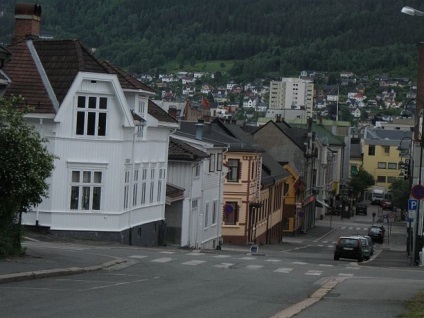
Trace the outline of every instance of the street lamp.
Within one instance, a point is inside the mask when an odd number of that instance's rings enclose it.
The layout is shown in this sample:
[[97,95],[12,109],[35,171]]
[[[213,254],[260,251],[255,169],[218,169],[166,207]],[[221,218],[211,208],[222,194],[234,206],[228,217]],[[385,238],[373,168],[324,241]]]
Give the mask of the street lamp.
[[410,7],[408,6],[406,6],[402,8],[401,12],[408,15],[415,16],[424,16],[424,12],[421,11]]
[[[418,119],[419,125],[414,125],[420,129],[418,133],[414,131],[414,136],[416,136],[416,141],[415,148],[419,143],[420,147],[419,163],[418,172],[418,180],[417,185],[412,187],[411,190],[416,187],[420,189],[423,188],[422,181],[423,154],[424,142],[424,119],[422,110],[424,110],[424,103],[421,99],[417,98],[412,98],[405,104],[405,109],[409,103],[414,100],[421,104],[421,110],[418,114],[416,113],[416,123]],[[415,197],[418,201],[417,211],[415,219],[415,234],[413,238],[414,263],[418,265],[419,259],[419,242],[420,233],[419,233],[421,221],[420,219],[421,201],[424,197]],[[419,109],[416,107],[417,111]],[[416,153],[414,150],[414,154]]]

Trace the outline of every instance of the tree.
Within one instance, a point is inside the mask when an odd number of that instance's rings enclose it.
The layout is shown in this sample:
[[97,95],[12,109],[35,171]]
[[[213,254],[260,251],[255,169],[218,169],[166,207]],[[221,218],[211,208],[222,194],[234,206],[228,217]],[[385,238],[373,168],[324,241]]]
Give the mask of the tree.
[[46,140],[40,137],[35,128],[27,123],[23,116],[27,111],[18,110],[16,106],[20,101],[17,97],[9,100],[0,99],[0,257],[15,254],[22,253],[21,242],[21,213],[42,202],[42,198],[47,196],[49,187],[46,181],[54,167],[54,156],[48,152],[45,145]]
[[361,167],[357,173],[353,175],[352,176],[349,181],[349,186],[352,190],[353,197],[357,199],[359,199],[366,189],[375,184],[374,177],[369,173]]
[[389,187],[389,191],[391,192],[392,196],[392,201],[393,205],[403,210],[407,210],[408,208],[408,200],[410,196],[410,191],[411,187],[409,181],[410,180],[396,179]]

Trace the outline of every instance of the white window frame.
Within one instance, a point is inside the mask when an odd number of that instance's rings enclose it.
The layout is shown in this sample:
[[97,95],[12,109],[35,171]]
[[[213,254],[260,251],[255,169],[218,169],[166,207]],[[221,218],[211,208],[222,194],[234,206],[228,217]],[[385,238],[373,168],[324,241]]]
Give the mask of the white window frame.
[[[110,102],[108,97],[104,96],[82,95],[83,94],[76,96],[75,111],[75,124],[74,131],[76,136],[87,137],[103,137],[107,136],[108,120],[108,111]],[[92,105],[91,102],[95,98],[95,105]],[[105,108],[103,108],[102,101],[105,101]],[[93,133],[89,133],[89,128],[92,128]],[[82,104],[82,99],[85,101]],[[90,121],[92,124],[88,125]],[[104,131],[104,132],[99,134],[98,133]],[[95,127],[90,127],[93,125]],[[102,120],[103,115],[104,119]],[[91,121],[94,119],[94,122]],[[101,128],[104,126],[102,130]]]
[[154,196],[155,184],[156,166],[152,166],[150,169],[150,177],[149,202],[151,205],[154,201]]
[[129,207],[129,196],[130,178],[130,171],[128,170],[127,169],[124,173],[124,209],[128,209]]
[[210,154],[209,165],[209,172],[215,172],[215,164],[216,166],[215,154]]
[[205,206],[204,221],[204,227],[206,230],[209,226],[209,202],[207,202]]
[[[104,188],[104,182],[105,174],[102,169],[90,168],[83,168],[71,167],[70,172],[70,195],[69,208],[71,211],[90,212],[98,212],[102,210],[102,196]],[[96,204],[95,196],[97,191],[99,191],[98,203]]]
[[216,200],[214,201],[213,202],[212,219],[212,225],[216,225],[217,224],[217,220],[218,206],[218,202]]
[[147,183],[147,174],[148,168],[147,166],[143,166],[141,170],[141,177],[140,196],[140,203],[141,205],[145,205],[146,203]]

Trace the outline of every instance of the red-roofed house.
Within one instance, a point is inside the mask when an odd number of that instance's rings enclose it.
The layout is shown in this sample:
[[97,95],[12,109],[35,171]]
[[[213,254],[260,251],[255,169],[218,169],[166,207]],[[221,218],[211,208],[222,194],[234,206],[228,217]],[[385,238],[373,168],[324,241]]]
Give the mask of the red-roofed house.
[[57,156],[50,180],[49,197],[31,211],[23,214],[23,225],[47,228],[51,233],[64,236],[107,240],[136,245],[151,246],[159,244],[163,240],[168,146],[170,132],[178,127],[177,121],[149,99],[155,93],[152,89],[109,62],[101,62],[77,40],[42,40],[38,38],[40,28],[41,12],[40,4],[16,4],[16,27],[13,42],[7,49],[12,57],[3,70],[12,83],[5,89],[4,98],[21,95],[23,100],[19,107],[31,107],[32,111],[27,116],[28,122],[32,123],[43,137],[49,141],[46,146],[50,152]]

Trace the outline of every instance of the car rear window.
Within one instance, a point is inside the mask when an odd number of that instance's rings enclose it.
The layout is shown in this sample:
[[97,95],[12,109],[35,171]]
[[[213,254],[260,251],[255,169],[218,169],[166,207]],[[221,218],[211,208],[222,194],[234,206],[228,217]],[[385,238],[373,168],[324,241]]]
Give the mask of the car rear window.
[[358,244],[357,239],[347,238],[343,238],[339,240],[341,245],[345,245],[356,246]]
[[381,230],[382,229],[376,228],[371,228],[371,232],[375,233],[379,233]]

